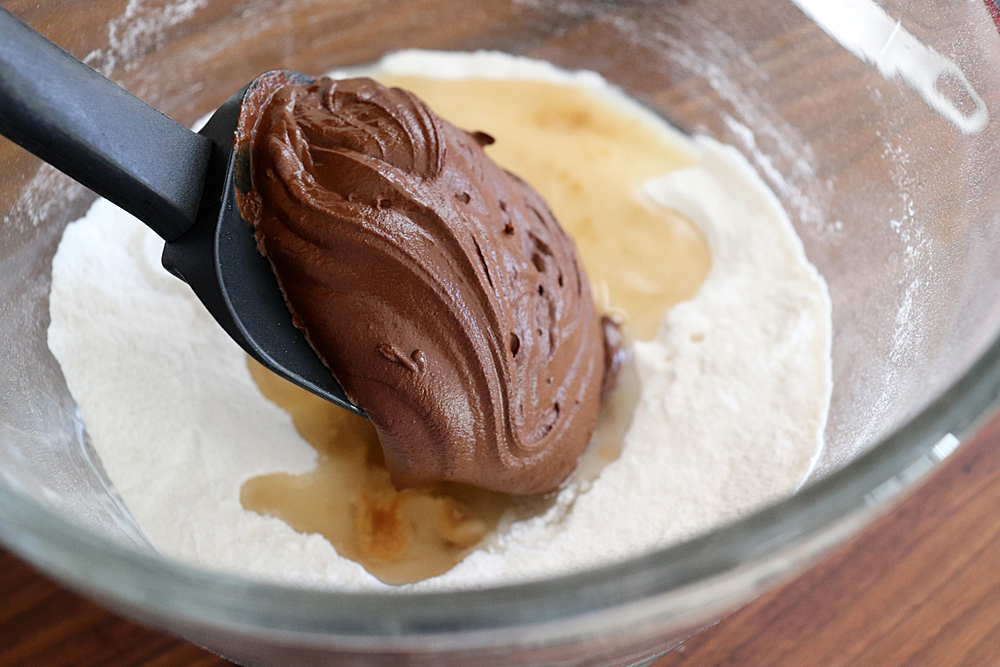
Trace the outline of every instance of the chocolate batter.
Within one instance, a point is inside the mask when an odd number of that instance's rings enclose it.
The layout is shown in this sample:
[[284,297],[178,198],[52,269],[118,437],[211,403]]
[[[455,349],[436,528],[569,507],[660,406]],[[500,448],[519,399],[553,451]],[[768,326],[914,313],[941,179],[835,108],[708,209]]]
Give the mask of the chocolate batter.
[[534,189],[494,164],[481,149],[493,139],[482,132],[466,133],[440,118],[411,93],[366,79],[320,79],[311,84],[289,82],[281,72],[262,78],[243,106],[236,150],[249,155],[252,188],[237,200],[242,216],[254,225],[259,249],[270,260],[295,321],[354,402],[365,409],[376,428],[394,484],[403,488],[446,479],[515,494],[551,492],[573,469],[595,426],[603,386],[611,384],[618,349],[615,327],[596,314],[587,279],[578,265],[574,245]]

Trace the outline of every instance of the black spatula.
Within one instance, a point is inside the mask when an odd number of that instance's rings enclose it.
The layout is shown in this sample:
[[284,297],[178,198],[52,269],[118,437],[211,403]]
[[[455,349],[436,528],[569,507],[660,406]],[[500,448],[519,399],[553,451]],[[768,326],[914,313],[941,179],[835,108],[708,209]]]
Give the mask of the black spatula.
[[[247,187],[249,172],[245,159],[233,153],[234,135],[244,94],[255,85],[256,79],[226,101],[198,134],[186,129],[76,59],[0,7],[0,133],[143,221],[166,241],[162,263],[171,273],[188,283],[219,324],[252,357],[282,377],[350,411],[363,415],[363,411],[352,403],[294,325],[268,261],[257,252],[252,227],[241,218],[235,206],[235,187]],[[300,80],[309,78],[288,71],[287,77]]]

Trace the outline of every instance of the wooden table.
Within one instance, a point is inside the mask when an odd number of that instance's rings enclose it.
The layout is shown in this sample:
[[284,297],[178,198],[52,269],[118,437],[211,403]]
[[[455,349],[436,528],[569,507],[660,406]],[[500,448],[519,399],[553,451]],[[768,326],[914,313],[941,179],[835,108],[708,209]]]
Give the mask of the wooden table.
[[[688,641],[656,663],[656,667],[980,667],[1000,667],[1000,413],[974,439],[964,446],[917,492],[863,534],[787,585],[761,598]],[[0,667],[215,667],[231,664],[187,643],[122,619],[92,604],[43,577],[14,556],[0,550]]]

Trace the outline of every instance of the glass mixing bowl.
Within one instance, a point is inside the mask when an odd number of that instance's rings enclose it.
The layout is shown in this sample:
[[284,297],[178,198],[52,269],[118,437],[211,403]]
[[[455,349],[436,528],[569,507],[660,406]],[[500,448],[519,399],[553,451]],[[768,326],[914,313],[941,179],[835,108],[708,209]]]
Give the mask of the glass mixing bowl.
[[109,607],[187,638],[245,665],[469,665],[638,665],[807,564],[815,555],[852,535],[949,453],[993,403],[1000,385],[1000,224],[1000,126],[990,118],[1000,112],[1000,45],[993,1],[906,0],[802,0],[681,0],[660,2],[365,0],[126,0],[32,2],[13,0],[3,4],[32,26],[183,124],[191,124],[260,72],[279,67],[314,73],[376,59],[385,52],[411,47],[463,50],[486,48],[547,59],[563,67],[592,69],[689,131],[707,133],[740,149],[783,201],[813,262],[829,283],[833,304],[833,398],[822,461],[809,483],[791,498],[697,539],[607,567],[522,585],[447,594],[347,594],[258,583],[165,560],[149,547],[106,479],[46,342],[50,262],[65,224],[83,213],[94,196],[6,141],[0,147],[0,540],[38,567]]

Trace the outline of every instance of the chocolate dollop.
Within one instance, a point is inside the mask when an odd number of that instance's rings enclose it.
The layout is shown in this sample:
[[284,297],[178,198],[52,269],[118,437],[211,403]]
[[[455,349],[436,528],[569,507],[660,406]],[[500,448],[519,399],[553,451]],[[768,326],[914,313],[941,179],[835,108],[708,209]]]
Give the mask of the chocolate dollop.
[[481,148],[494,140],[486,133],[462,131],[436,115],[414,94],[367,79],[292,81],[279,71],[263,77],[244,102],[235,148],[250,159],[251,188],[237,197],[241,215],[254,226],[259,251],[269,259],[296,323],[355,404],[363,407],[376,427],[394,483],[402,488],[446,479],[515,494],[551,492],[572,471],[595,426],[603,387],[612,381],[618,343],[597,313],[572,240],[561,228],[544,201],[530,186],[493,163]]

